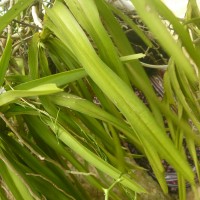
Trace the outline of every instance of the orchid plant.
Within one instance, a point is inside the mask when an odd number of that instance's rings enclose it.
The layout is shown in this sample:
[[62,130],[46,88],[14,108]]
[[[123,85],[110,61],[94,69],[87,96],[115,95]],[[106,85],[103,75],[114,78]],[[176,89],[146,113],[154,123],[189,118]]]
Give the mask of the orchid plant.
[[[100,0],[60,0],[43,2],[30,0],[18,0],[14,5],[11,1],[0,4],[2,11],[0,23],[1,36],[0,65],[0,199],[30,200],[35,199],[95,199],[135,199],[173,199],[172,189],[176,188],[176,195],[181,200],[192,199],[199,199],[198,184],[200,176],[199,169],[199,153],[200,137],[199,114],[200,110],[199,99],[199,78],[200,54],[199,43],[200,13],[198,8],[199,0],[180,1],[184,11],[178,14],[169,1],[151,0],[110,1]],[[150,39],[154,38],[167,56],[162,77],[162,83],[163,97],[159,98],[153,87],[151,80],[145,68],[153,66],[140,61],[147,56],[146,52],[138,53],[127,37],[125,27],[134,32],[149,49],[156,46]],[[134,22],[134,18],[139,18],[151,37],[144,33],[144,29]],[[146,102],[136,93],[135,88],[141,93]],[[163,66],[157,66],[156,70],[163,70]],[[142,166],[141,160],[146,160]],[[174,170],[169,172],[167,168]]]

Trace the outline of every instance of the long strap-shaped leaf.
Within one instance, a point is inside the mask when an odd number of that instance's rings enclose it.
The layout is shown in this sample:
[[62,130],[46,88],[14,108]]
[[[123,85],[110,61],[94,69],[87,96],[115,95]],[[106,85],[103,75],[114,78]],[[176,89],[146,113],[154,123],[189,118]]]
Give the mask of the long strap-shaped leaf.
[[8,12],[1,17],[0,18],[0,32],[16,17],[24,10],[29,6],[31,6],[31,4],[36,0],[20,0],[8,11],[10,12]]
[[73,81],[77,80],[86,76],[87,74],[84,69],[75,69],[77,70],[73,70],[59,73],[51,75],[37,79],[23,83],[14,87],[14,89],[21,90],[25,90],[29,89],[33,87],[37,87],[44,84],[48,84],[53,83],[60,87],[69,83]]
[[54,84],[45,84],[37,87],[34,87],[28,90],[11,90],[4,93],[0,95],[0,106],[2,106],[7,104],[20,98],[33,96],[46,95],[55,93],[60,92],[63,90],[59,88]]
[[[88,74],[93,80],[112,101],[119,109],[124,115],[135,131],[138,135],[139,138],[144,145],[148,143],[150,145],[144,146],[145,150],[149,151],[151,155],[156,152],[158,152],[164,158],[178,171],[189,181],[193,184],[194,178],[193,172],[190,167],[186,161],[175,148],[173,144],[160,127],[156,122],[149,110],[146,107],[126,84],[99,58],[92,47],[87,37],[81,28],[65,5],[57,1],[52,10],[47,9],[47,14],[51,21],[46,21],[46,26],[54,32],[64,43],[69,43],[74,53],[82,64]],[[155,160],[160,168],[160,160]]]
[[[111,35],[114,43],[116,45],[120,55],[131,55],[135,53],[130,43],[125,35],[123,29],[122,31],[121,25],[116,19],[115,15],[113,15],[112,11],[120,18],[129,26],[133,29],[136,34],[144,41],[148,47],[152,47],[152,44],[145,34],[142,31],[132,20],[132,19],[125,15],[124,13],[117,9],[111,6],[103,0],[95,0],[95,2],[97,6],[99,11],[99,15],[100,15],[104,25],[107,29],[108,31],[108,35]],[[149,79],[144,71],[143,67],[142,67],[140,62],[138,60],[134,60],[134,61],[124,64],[128,71],[129,77],[129,78],[132,84],[134,85],[142,91],[146,97],[149,104],[151,110],[154,116],[159,124],[164,127],[162,114],[158,108],[157,104],[157,98],[151,85]],[[148,94],[150,93],[151,95]]]
[[142,148],[140,143],[132,130],[126,123],[114,116],[110,114],[101,108],[97,106],[91,102],[85,99],[81,98],[77,96],[66,93],[62,92],[64,93],[60,93],[57,95],[53,95],[51,99],[51,101],[58,105],[63,106],[82,113],[91,117],[93,117],[103,121],[107,122],[111,124],[117,128],[125,134],[134,144],[138,149],[142,151]]
[[[62,127],[56,124],[50,120],[46,118],[45,121],[50,127],[58,136],[58,137],[62,142],[68,146],[74,151],[79,154],[86,160],[91,163],[93,163],[93,165],[101,170],[105,173],[109,174],[112,178],[117,179],[121,177],[120,171],[110,165],[106,162],[102,160],[92,152],[85,147],[80,143],[66,130]],[[121,179],[121,183],[125,186],[139,193],[144,192],[146,191],[142,188],[142,187],[132,180],[131,180],[126,176],[122,176]]]
[[[105,63],[106,63],[128,84],[129,84],[128,76],[127,75],[124,68],[117,55],[117,51],[115,50],[115,46],[113,45],[111,40],[105,29],[102,24],[99,16],[97,8],[94,2],[95,1],[79,1],[79,3],[75,3],[77,1],[65,0],[66,3],[69,7],[71,11],[76,18],[84,29],[88,32],[93,39],[98,49],[100,56]],[[92,17],[91,19],[91,15],[92,13]]]
[[11,40],[10,35],[7,40],[6,46],[4,50],[3,54],[0,60],[0,85],[1,87],[4,81],[5,76],[8,66],[10,58],[12,51],[12,38]]
[[[194,70],[189,62],[189,61],[184,54],[181,48],[176,42],[171,35],[159,17],[160,12],[165,18],[170,20],[170,21],[173,25],[177,33],[180,36],[185,47],[189,53],[192,52],[190,56],[194,55],[194,57],[195,61],[199,62],[199,56],[196,56],[197,52],[194,48],[190,39],[189,35],[183,27],[175,17],[165,5],[159,0],[143,0],[139,1],[135,0],[131,0],[136,8],[140,16],[144,21],[167,53],[174,58],[176,64],[179,65],[186,75],[188,79],[192,86],[195,86],[197,79],[195,76]],[[159,9],[155,8],[159,7]]]

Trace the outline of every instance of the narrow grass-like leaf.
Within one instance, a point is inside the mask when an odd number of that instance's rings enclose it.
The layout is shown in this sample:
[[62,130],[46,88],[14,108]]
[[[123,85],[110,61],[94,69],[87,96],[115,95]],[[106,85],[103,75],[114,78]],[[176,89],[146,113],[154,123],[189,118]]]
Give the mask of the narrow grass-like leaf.
[[[137,136],[142,140],[144,139],[151,143],[153,149],[154,149],[173,166],[176,170],[181,172],[186,179],[193,183],[194,179],[194,175],[190,167],[186,161],[175,148],[169,138],[165,134],[161,128],[156,122],[148,110],[141,102],[138,98],[126,84],[109,68],[97,56],[88,40],[86,36],[67,8],[61,3],[57,2],[51,10],[47,10],[47,14],[52,21],[53,22],[47,21],[46,24],[62,41],[70,44],[73,51],[77,56],[77,57],[83,65],[88,74],[96,83],[102,90],[113,102],[125,116],[131,125],[133,129],[137,132]],[[143,133],[143,137],[139,136]],[[157,160],[158,164],[161,160]],[[179,166],[186,166],[183,168]]]
[[[62,199],[66,197],[67,196],[62,194],[64,193],[57,191],[59,190],[55,190],[56,185],[53,185],[49,179],[44,177],[44,176],[39,174],[35,174],[35,171],[33,171],[25,165],[24,165],[14,156],[13,152],[6,150],[8,151],[4,151],[5,156],[8,162],[7,163],[18,176],[20,177],[19,180],[21,180],[23,184],[22,186],[26,186],[29,191],[29,194],[31,194],[35,200],[39,200],[41,199],[43,195],[45,196],[47,196],[47,198],[51,198],[51,194],[55,199],[56,194],[58,198]],[[42,185],[45,185],[44,189],[42,189],[42,196],[41,193],[41,188],[43,188]],[[51,192],[51,190],[54,190],[54,192]],[[49,190],[48,190],[45,188],[49,188]],[[23,150],[23,148],[20,149]],[[40,166],[39,169],[41,168]],[[37,186],[39,185],[40,187]],[[34,184],[34,188],[33,186]]]
[[[59,135],[57,131],[54,136],[52,133],[46,125],[42,122],[40,118],[35,117],[31,116],[26,116],[26,121],[31,129],[32,132],[33,130],[34,135],[36,134],[47,144],[59,154],[63,156],[80,172],[87,172],[86,167],[85,165],[81,165],[81,163],[69,152],[71,151],[66,151],[66,149],[62,142],[58,142],[58,137]],[[86,176],[85,178],[94,186],[98,188],[98,189],[102,189],[103,186],[104,188],[104,184],[103,184],[94,177],[92,176]],[[43,134],[40,133],[43,132]]]
[[94,104],[88,101],[77,96],[65,93],[59,93],[58,95],[54,95],[52,96],[51,101],[58,105],[67,107],[67,108],[78,111],[91,117],[93,117],[107,122],[111,124],[124,133],[134,144],[138,149],[142,151],[142,148],[140,142],[135,134],[132,130],[127,124],[110,114],[105,111]]
[[24,10],[28,7],[32,5],[32,3],[36,0],[19,0],[16,4],[12,6],[10,10],[5,13],[1,18],[0,16],[0,32],[2,32],[5,27],[16,17]]
[[64,72],[59,73],[45,77],[38,79],[26,82],[16,86],[14,89],[21,90],[25,90],[29,89],[33,87],[37,87],[43,84],[50,84],[52,83],[57,85],[58,87],[63,86],[75,80],[77,80],[86,76],[87,75],[84,69],[78,69],[76,70],[75,70]]
[[12,176],[10,174],[8,169],[5,164],[2,160],[0,160],[1,172],[0,171],[1,176],[6,184],[9,188],[10,192],[14,195],[15,198],[23,199],[23,198],[18,190],[16,184],[15,186],[13,179],[12,181]]
[[200,28],[200,21],[199,17],[200,15],[200,11],[198,7],[197,2],[196,0],[190,0],[188,3],[186,14],[186,18],[187,22],[191,21],[191,22],[193,21],[195,25],[197,25],[198,28]]
[[[108,34],[112,36],[112,38],[118,49],[120,55],[122,56],[131,55],[135,53],[134,50],[131,45],[124,33],[122,29],[121,24],[117,22],[115,15],[113,15],[112,11],[122,19],[125,23],[131,27],[146,44],[148,47],[152,47],[152,43],[151,42],[143,32],[143,31],[138,28],[130,18],[115,8],[111,6],[111,11],[110,9],[110,5],[109,5],[103,0],[98,0],[100,1],[96,1],[96,4],[103,22],[103,23],[108,31]],[[164,128],[164,126],[162,116],[157,106],[157,99],[151,84],[141,64],[138,60],[134,60],[131,62],[125,63],[125,67],[129,76],[129,79],[133,85],[134,85],[142,91],[145,95],[149,103],[151,109],[155,118],[156,119],[158,124]],[[154,101],[151,100],[154,99]],[[148,94],[150,93],[151,95]]]
[[[152,6],[154,3],[155,8],[160,8],[156,11],[173,25],[173,30],[174,30],[176,34],[178,34],[182,44],[186,49],[186,50],[194,61],[195,61],[198,67],[200,63],[199,50],[194,47],[193,43],[189,34],[189,31],[187,31],[177,18],[174,15],[163,3],[163,2],[159,0],[155,0],[151,1],[147,0],[147,1],[152,3]],[[193,2],[192,4],[195,5],[194,2],[193,0],[192,0]],[[198,9],[198,6],[195,7]],[[184,70],[186,70],[185,68]]]
[[52,94],[55,93],[60,92],[63,90],[59,88],[54,84],[45,84],[37,87],[32,88],[28,90],[11,90],[4,93],[0,95],[0,106],[8,104],[20,98],[25,97],[35,96],[42,95]]
[[51,72],[49,67],[47,58],[45,52],[44,48],[40,45],[39,50],[38,57],[39,55],[39,65],[42,71],[42,75],[44,76],[51,75]]
[[[77,68],[80,68],[80,64],[78,62],[76,58],[71,51],[71,49],[67,46],[69,45],[64,44],[59,40],[56,38],[50,38],[45,44],[46,48],[50,51],[51,54],[50,55],[52,58],[52,54],[57,57],[56,58],[60,59],[58,61],[61,59],[64,62],[66,66],[60,66],[60,63],[58,62],[55,62],[55,64],[59,71],[62,72],[66,67],[71,70],[73,70]],[[55,60],[54,58],[53,61]]]
[[6,75],[6,80],[12,82],[17,83],[15,84],[19,84],[27,82],[31,80],[29,76],[27,75],[8,75],[7,77]]
[[[55,161],[54,161],[44,153],[39,148],[35,146],[34,148],[38,150],[40,154],[41,160],[32,155],[29,155],[29,151],[28,150],[24,148],[9,137],[5,136],[3,140],[7,143],[12,144],[11,149],[15,150],[20,158],[22,159],[28,169],[26,176],[22,171],[22,175],[31,186],[32,177],[33,179],[34,175],[39,178],[45,183],[49,184],[49,182],[52,182],[55,190],[57,191],[53,192],[61,197],[59,198],[64,198],[65,196],[70,197],[73,193],[77,193],[73,196],[77,199],[81,198],[81,195],[75,186],[74,188],[73,185],[69,184],[67,174],[65,174],[62,168],[58,168],[59,164]],[[42,159],[46,164],[47,165],[43,165],[41,162]],[[46,195],[45,192],[43,195],[47,196]],[[63,195],[59,195],[60,192]],[[53,162],[50,164],[51,160]],[[33,143],[32,146],[34,146]]]
[[[194,113],[194,116],[195,114],[196,118],[198,118],[200,110],[200,105],[198,101],[197,100],[197,96],[198,90],[194,92],[191,87],[191,86],[188,81],[186,75],[181,69],[176,66],[175,67],[175,68],[177,79],[178,80],[183,94],[184,94],[185,98],[186,99],[189,106]],[[171,79],[171,82],[173,82],[173,79]],[[174,92],[176,93],[176,89]]]
[[[76,58],[71,52],[61,41],[56,38],[55,38],[48,39],[48,42],[45,42],[45,46],[48,51],[51,52],[50,55],[50,56],[56,67],[59,72],[67,70],[65,69],[73,70],[78,68],[78,69],[82,68],[81,64],[79,63],[78,62]],[[78,95],[83,96],[88,99],[92,99],[90,91],[88,91],[88,89],[85,84],[85,80],[81,79],[77,80],[77,94],[80,94]],[[71,88],[74,93],[75,91]],[[65,65],[62,64],[63,61]],[[74,83],[73,86],[75,85]]]
[[[103,139],[103,149],[104,147],[110,151],[108,152],[113,152],[113,148],[112,139],[109,133],[105,131],[105,130],[101,123],[93,118],[85,116],[72,112],[67,112],[67,113],[61,110],[60,110],[58,115],[57,105],[53,104],[51,100],[52,100],[52,96],[51,95],[48,99],[44,97],[40,97],[41,100],[44,107],[49,114],[55,118],[57,118],[57,121],[62,125],[68,130],[70,130],[70,132],[74,132],[74,134],[82,135],[81,127],[79,129],[79,126],[81,126],[85,128],[87,127],[89,133],[87,138],[90,137],[94,140],[91,142],[96,144],[96,140],[99,141],[98,145]],[[102,145],[100,143],[100,145],[102,149]],[[74,113],[76,117],[72,117],[74,116]],[[82,136],[85,137],[85,135]],[[129,139],[132,140],[132,139],[133,138]],[[99,149],[99,147],[96,148]]]
[[38,63],[38,59],[39,45],[39,33],[35,33],[33,36],[33,37],[29,46],[28,57],[28,62],[30,73],[30,77],[33,79],[35,79],[39,77]]
[[150,145],[147,141],[147,143],[145,143],[146,148],[145,151],[146,149],[146,154],[148,158],[150,164],[154,173],[154,174],[158,181],[164,193],[167,194],[168,192],[168,187],[165,179],[165,175],[164,171],[165,171],[164,167],[163,167],[161,162],[162,161],[158,162],[159,160],[157,152],[155,152],[151,147],[151,143]]
[[117,52],[110,38],[102,24],[99,15],[95,2],[93,0],[81,1],[77,1],[65,0],[66,4],[70,7],[69,8],[81,25],[90,35],[94,41],[98,49],[100,56],[108,66],[112,69],[129,85],[129,80],[125,70],[122,65],[117,54]]
[[196,172],[198,179],[199,181],[200,179],[200,169],[199,162],[196,149],[195,142],[195,141],[190,138],[187,138],[187,146],[189,151],[194,163]]
[[[166,12],[169,17],[173,17],[173,20],[175,20],[172,14],[164,5],[161,1],[153,0],[155,1],[145,0],[138,1],[136,0],[131,0],[136,8],[137,12],[147,25],[154,35],[159,42],[168,54],[174,59],[176,64],[181,67],[181,68],[186,74],[189,81],[193,87],[195,87],[197,82],[197,78],[196,78],[194,70],[191,65],[189,61],[184,54],[180,46],[176,42],[159,17],[158,12],[157,8],[156,10],[156,5],[159,4],[159,8],[162,8]],[[185,37],[184,41],[186,40],[188,41],[185,45],[189,44],[188,46],[188,50],[189,52],[191,46],[188,42],[191,41],[188,34],[183,37]],[[179,24],[179,23],[176,18],[176,23],[175,25]],[[195,52],[193,47],[191,51]],[[186,33],[185,29],[182,33]],[[164,13],[162,10],[162,14]],[[177,32],[179,32],[178,29]],[[182,26],[181,29],[182,31]]]
[[[178,80],[177,79],[176,73],[175,71],[175,67],[172,62],[172,65],[171,65],[169,70],[171,82],[171,84],[176,92],[176,95],[178,99],[181,103],[185,110],[185,111],[189,117],[190,117],[194,124],[198,129],[199,131],[200,129],[200,127],[198,118],[195,116],[194,111],[191,111],[190,105],[188,103],[182,89],[181,88],[181,87]],[[185,86],[187,83],[186,81]]]
[[[74,54],[73,55],[70,49],[69,51],[69,47],[68,47],[60,41],[57,39],[52,39],[45,43],[50,52],[54,54],[53,59],[55,62],[56,60],[56,66],[59,66],[59,69],[62,69],[62,64],[61,67],[58,58],[61,58],[68,68],[72,69],[76,68],[80,68],[80,66],[79,62]],[[90,80],[90,84],[92,88],[95,92],[95,94],[101,103],[104,108],[110,112],[115,114],[117,116],[121,117],[120,114],[114,105],[110,102],[108,98],[106,98],[97,86],[91,81]],[[81,91],[73,91],[73,93],[76,93],[81,96],[87,97],[88,100],[91,99],[91,95],[90,91],[86,90],[85,85],[85,83],[79,82],[81,83],[78,82],[81,88]]]
[[135,59],[137,59],[145,57],[145,54],[134,54],[132,55],[124,56],[120,57],[120,59],[122,62],[126,62],[131,61]]
[[29,114],[35,116],[33,115],[37,115],[39,114],[38,111],[32,108],[27,106],[27,105],[20,103],[23,105],[19,106],[21,105],[9,105],[9,109],[5,112],[5,114],[8,118],[13,116],[27,114],[27,115]]
[[45,119],[46,122],[51,128],[54,133],[58,135],[56,136],[64,143],[83,158],[100,170],[107,174],[116,180],[117,179],[121,177],[121,181],[120,183],[124,185],[126,187],[133,190],[138,193],[141,193],[146,191],[138,184],[133,180],[131,180],[125,175],[121,176],[121,172],[115,168],[110,165],[106,162],[102,160],[89,150],[86,148],[73,137],[63,128],[62,127],[55,124],[50,120],[49,119]]
[[11,192],[16,199],[26,200],[31,200],[35,199],[33,197],[28,190],[21,179],[20,178],[19,174],[17,174],[15,170],[14,172],[11,164],[8,164],[8,160],[3,158],[5,156],[1,150],[0,156],[1,160],[0,158],[1,173],[0,173]]
[[177,177],[178,175],[178,184],[179,192],[178,190],[179,194],[179,199],[181,200],[185,200],[186,198],[186,190],[185,186],[186,184],[185,180],[182,175],[178,174]]
[[0,60],[0,85],[1,87],[4,81],[5,76],[8,66],[10,59],[10,58],[12,51],[12,38],[11,40],[10,35],[7,40],[6,46],[3,52],[3,54]]
[[[130,26],[133,31],[137,34],[148,47],[152,47],[153,45],[152,43],[149,39],[139,27],[134,23],[132,19],[126,15],[121,11],[110,4],[109,5],[114,13],[122,19],[126,24]],[[110,19],[109,15],[108,17],[107,15],[107,19]],[[113,26],[111,22],[109,25]],[[101,13],[106,11],[100,11]],[[98,1],[97,6],[99,3]],[[120,39],[119,42],[121,42]],[[111,20],[106,20],[109,21]],[[99,0],[101,1],[103,0]],[[113,33],[112,35],[114,35]],[[124,42],[123,40],[122,42]]]

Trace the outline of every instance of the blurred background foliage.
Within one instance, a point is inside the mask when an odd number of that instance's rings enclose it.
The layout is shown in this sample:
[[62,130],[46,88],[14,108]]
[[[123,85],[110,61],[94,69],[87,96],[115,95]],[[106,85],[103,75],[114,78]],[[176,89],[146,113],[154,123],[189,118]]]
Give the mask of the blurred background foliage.
[[92,0],[83,1],[77,0],[38,1],[28,0],[9,1],[5,0],[0,2],[1,13],[0,22],[0,131],[0,199],[9,199],[25,200],[34,199],[116,199],[181,199],[199,199],[199,150],[200,139],[199,132],[200,128],[199,121],[199,69],[200,63],[199,30],[200,22],[198,4],[195,0],[189,0],[184,17],[179,18],[159,0],[138,0],[125,1],[132,6],[130,10],[116,7],[116,1]]

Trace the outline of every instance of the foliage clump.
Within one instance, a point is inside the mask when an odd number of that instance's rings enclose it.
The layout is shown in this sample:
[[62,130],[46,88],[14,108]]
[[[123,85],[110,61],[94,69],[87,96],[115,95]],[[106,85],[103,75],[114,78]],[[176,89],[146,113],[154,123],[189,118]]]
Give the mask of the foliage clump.
[[[35,2],[31,0],[20,0],[13,5],[11,1],[2,5],[2,14],[0,22],[1,38],[0,87],[0,197],[4,199],[10,198],[20,199],[93,199],[94,194],[99,199],[174,199],[169,187],[177,187],[177,192],[181,200],[186,199],[187,186],[191,187],[194,198],[198,199],[199,165],[198,155],[199,137],[199,68],[200,64],[199,49],[199,11],[194,0],[189,1],[185,18],[180,20],[159,0],[131,0],[136,10],[137,16],[131,16],[117,9],[103,0],[89,0],[85,1],[71,0],[48,2]],[[124,24],[131,33],[140,40],[147,50],[141,52],[136,41],[132,41],[124,28]],[[160,81],[156,86],[146,67],[153,68]],[[170,32],[164,20],[168,22],[174,32],[175,38]],[[139,17],[144,27],[135,23],[135,17]],[[167,171],[166,164],[173,168],[174,172]],[[159,54],[159,62],[149,63],[152,58],[156,62]],[[150,49],[154,49],[153,54],[148,54]],[[155,86],[163,91],[159,93]],[[145,164],[141,164],[144,158]]]

